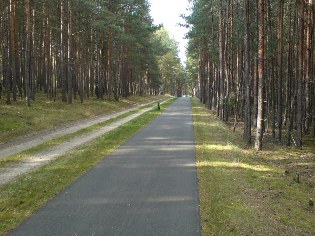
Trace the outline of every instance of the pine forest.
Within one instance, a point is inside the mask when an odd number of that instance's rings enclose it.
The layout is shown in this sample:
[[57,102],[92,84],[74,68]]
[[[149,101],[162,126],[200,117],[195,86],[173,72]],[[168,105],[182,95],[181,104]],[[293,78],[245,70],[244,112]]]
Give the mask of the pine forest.
[[259,151],[262,147],[262,141],[263,135],[268,133],[271,138],[282,142],[289,146],[293,145],[301,149],[304,135],[315,135],[315,89],[314,79],[315,71],[314,2],[310,0],[263,0],[251,1],[227,0],[219,1],[197,0],[192,2],[192,14],[184,17],[190,30],[188,36],[189,40],[187,69],[195,82],[200,100],[210,109],[214,110],[222,121],[234,120],[234,124],[240,121],[244,122],[244,138],[247,143],[254,141],[255,148]]
[[189,29],[186,37],[189,41],[187,48],[187,61],[185,66],[178,56],[178,44],[162,25],[154,25],[150,13],[150,3],[145,0],[38,0],[3,0],[0,4],[0,39],[1,45],[0,96],[3,103],[10,104],[20,99],[25,101],[29,107],[36,98],[36,94],[43,93],[50,100],[58,99],[71,104],[74,98],[84,102],[85,98],[94,97],[101,100],[105,98],[118,101],[120,97],[166,94],[180,96],[184,94],[197,96],[210,109],[215,111],[223,122],[234,122],[234,128],[243,123],[243,138],[248,143],[253,143],[257,150],[262,149],[262,141],[265,134],[273,140],[282,142],[287,145],[302,148],[305,135],[315,136],[315,85],[314,81],[315,69],[314,4],[313,0],[258,0],[254,1],[244,0],[189,0],[190,13],[182,16],[186,23],[180,25]]
[[[5,0],[1,2],[1,13],[0,17],[1,27],[0,39],[1,43],[1,81],[3,89],[1,95],[5,97],[7,103],[16,102],[18,97],[25,98],[28,105],[35,99],[38,92],[44,92],[49,99],[60,99],[71,104],[73,99],[79,98],[83,102],[85,97],[94,96],[101,100],[106,95],[109,99],[118,100],[120,96],[126,97],[133,95],[158,94],[163,83],[163,92],[172,94],[180,90],[182,85],[178,76],[184,72],[177,56],[177,44],[162,27],[153,25],[149,12],[148,2],[144,0],[131,1],[95,0],[69,0],[35,1]],[[171,66],[164,69],[163,64]],[[176,70],[175,76],[171,70]]]

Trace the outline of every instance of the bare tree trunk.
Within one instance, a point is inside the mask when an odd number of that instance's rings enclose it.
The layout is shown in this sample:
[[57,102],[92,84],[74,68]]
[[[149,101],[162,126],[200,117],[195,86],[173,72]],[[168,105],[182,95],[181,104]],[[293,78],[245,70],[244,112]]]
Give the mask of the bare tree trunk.
[[306,39],[305,58],[305,100],[306,98],[305,106],[305,113],[306,111],[305,118],[304,129],[306,134],[309,134],[310,130],[311,120],[312,105],[311,103],[312,97],[311,90],[312,92],[311,85],[311,69],[312,51],[312,47],[311,43],[312,37],[311,38],[312,30],[312,0],[308,0],[308,2],[306,12],[306,21],[307,25],[306,32]]
[[30,0],[25,0],[25,5],[26,25],[26,29],[25,33],[26,33],[25,52],[25,82],[26,98],[26,102],[27,106],[28,106],[32,105],[30,103],[30,54],[31,56],[30,49],[31,38],[30,36],[31,32],[30,31],[31,24],[30,19],[31,18],[30,11]]
[[245,0],[245,26],[244,47],[244,74],[245,96],[245,104],[244,135],[244,139],[249,145],[251,142],[251,113],[250,94],[250,77],[249,62],[250,64],[249,57],[249,51],[250,53],[249,46],[249,28],[250,24],[249,17],[249,0]]
[[204,52],[205,54],[204,49],[201,49],[199,56],[199,68],[200,86],[200,99],[203,105],[204,104],[206,103],[206,89],[205,72],[205,66],[204,57],[205,59]]
[[298,54],[298,62],[297,69],[298,73],[297,80],[297,112],[296,116],[297,122],[297,148],[302,149],[302,139],[303,127],[302,114],[303,110],[302,105],[303,95],[302,91],[303,75],[303,52],[304,32],[304,24],[303,20],[304,14],[304,0],[300,0],[299,5],[299,17],[300,21],[299,28],[300,29],[299,36],[298,49],[299,47]]
[[264,100],[263,92],[264,88],[264,60],[265,52],[264,48],[265,34],[265,4],[264,0],[259,0],[259,11],[260,15],[259,26],[259,54],[258,75],[258,104],[257,125],[256,134],[255,145],[255,149],[257,150],[261,150],[262,148],[263,128],[264,116],[263,118]]
[[15,28],[16,12],[16,0],[10,0],[10,16],[9,20],[10,24],[10,57],[11,69],[12,81],[13,101],[16,102],[17,94],[17,72],[16,53],[16,49],[17,51],[16,45],[17,45],[15,36],[16,36],[15,32],[17,29]]
[[[311,74],[313,81],[313,92],[312,113],[312,136],[315,137],[315,67],[314,63],[311,63]],[[315,59],[315,49],[314,51],[315,43],[315,28],[314,30],[315,24],[315,5],[313,1],[311,0],[310,1],[310,2],[312,10],[312,23],[311,27],[312,29],[311,33],[312,39],[312,48],[313,48],[312,52],[313,52],[311,56],[312,56],[312,61],[314,61]]]
[[[287,99],[286,97],[287,105],[286,107],[287,111],[286,110],[287,118],[287,138],[286,145],[289,146],[291,145],[292,132],[293,126],[293,119],[294,101],[295,101],[294,97],[294,93],[292,93],[292,79],[294,78],[293,67],[293,47],[292,49],[293,42],[293,38],[291,30],[292,26],[292,8],[290,5],[289,12],[289,29],[290,29],[288,33],[288,48],[289,50],[288,54],[287,71],[287,75],[286,88],[287,92],[286,93]],[[293,24],[293,27],[295,27],[295,24]]]
[[2,57],[3,81],[3,86],[5,87],[6,91],[6,103],[7,105],[11,104],[10,91],[10,83],[11,81],[9,67],[10,63],[9,62],[9,33],[8,35],[9,29],[9,9],[8,7],[4,5],[3,10],[2,28],[3,36],[3,49],[2,53],[3,59]]
[[35,38],[35,21],[36,23],[35,15],[35,11],[34,7],[32,10],[30,7],[31,15],[31,20],[30,47],[30,79],[29,83],[30,87],[30,98],[34,101],[35,99],[36,89],[38,77],[39,76],[35,73],[38,71],[36,67],[36,60],[35,62],[36,51]]
[[[254,77],[253,88],[254,99],[253,104],[253,122],[255,127],[257,128],[257,124],[258,106],[258,86],[259,82],[258,70],[259,58],[258,54],[255,54],[254,56],[255,60],[254,68],[251,70],[255,73],[252,74],[256,75],[252,77]],[[256,0],[256,19],[257,29],[257,34],[259,34],[259,26],[258,28],[259,20],[259,0]],[[253,42],[254,43],[257,41]]]
[[[282,116],[283,98],[283,47],[283,26],[284,6],[284,0],[280,0],[280,7],[279,11],[278,28],[278,140],[281,141],[282,137],[282,126],[283,120]],[[289,104],[286,105],[289,106]]]
[[93,61],[94,71],[94,78],[95,94],[97,99],[101,98],[100,97],[99,90],[99,86],[98,69],[98,39],[97,41],[98,35],[96,30],[94,30],[94,38],[93,36],[94,42],[94,54],[93,52],[94,57]]
[[51,14],[47,6],[46,7],[46,14],[47,12],[46,19],[45,39],[45,44],[46,50],[45,48],[46,54],[46,73],[45,78],[46,76],[47,89],[47,93],[48,91],[47,97],[51,100],[53,96],[53,92],[52,73],[52,45],[51,18]]
[[[272,111],[271,123],[272,129],[272,138],[275,139],[276,135],[275,136],[276,128],[276,106],[277,104],[276,93],[275,72],[274,74],[275,68],[275,59],[276,55],[272,52],[276,50],[275,49],[273,45],[273,43],[275,40],[274,33],[272,27],[271,7],[270,0],[267,0],[267,16],[266,16],[268,24],[266,36],[267,38],[268,46],[266,52],[266,58],[268,58],[265,63],[266,73],[265,77],[266,77],[267,82],[269,79],[270,83],[268,87],[268,82],[266,88],[265,87],[266,92],[265,92],[267,104],[266,105],[268,110],[270,111],[270,107]],[[269,119],[268,115],[266,117],[267,121],[267,126],[269,126]],[[271,113],[269,112],[266,113],[269,114]],[[269,128],[267,127],[267,132]]]
[[220,1],[220,7],[219,26],[219,85],[220,83],[219,90],[219,115],[221,120],[225,119],[224,118],[224,102],[225,104],[224,97],[224,84],[225,80],[224,75],[224,61],[223,63],[224,55],[224,42],[223,19],[223,10],[222,1]]
[[73,87],[72,83],[73,77],[72,69],[73,71],[73,65],[72,60],[73,62],[72,41],[72,0],[68,0],[68,30],[67,34],[68,44],[67,59],[68,57],[67,69],[67,73],[68,73],[67,77],[68,85],[68,104],[72,104],[72,99]]
[[66,83],[65,64],[65,42],[64,37],[65,39],[65,32],[64,34],[65,28],[65,0],[60,0],[60,11],[61,15],[60,20],[60,66],[61,74],[62,92],[62,100],[63,102],[67,102],[66,89]]
[[107,48],[106,46],[107,51],[106,55],[107,57],[106,67],[106,71],[108,86],[108,94],[109,100],[111,100],[113,91],[112,90],[112,82],[111,65],[111,35],[110,31],[107,35]]

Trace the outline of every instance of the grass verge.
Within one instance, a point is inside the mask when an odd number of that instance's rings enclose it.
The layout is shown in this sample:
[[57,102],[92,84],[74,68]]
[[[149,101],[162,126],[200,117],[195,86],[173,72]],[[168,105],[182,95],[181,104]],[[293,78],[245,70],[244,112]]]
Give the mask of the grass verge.
[[127,99],[120,99],[118,102],[105,100],[98,100],[94,98],[90,98],[81,103],[77,100],[74,100],[72,105],[58,101],[51,101],[46,99],[43,94],[38,94],[38,98],[33,102],[31,107],[26,107],[24,101],[21,101],[15,104],[7,105],[0,103],[0,144],[10,141],[20,136],[27,134],[31,134],[44,129],[50,129],[60,125],[102,114],[110,113],[131,107],[135,105],[144,104],[151,101],[164,98],[163,96],[154,96],[144,97],[134,96]]
[[88,127],[77,131],[73,133],[62,136],[63,137],[56,138],[29,149],[17,154],[15,154],[6,158],[0,159],[0,168],[4,168],[13,164],[21,161],[26,159],[35,154],[45,150],[52,147],[59,145],[74,138],[78,137],[96,130],[106,126],[126,117],[127,117],[138,112],[142,109],[152,107],[152,103],[147,105],[133,110],[129,112],[127,112],[114,118],[112,118],[108,120]]
[[[214,115],[202,106],[197,99],[192,98],[196,143],[197,166],[199,185],[202,234],[207,235],[315,235],[315,208],[309,205],[309,200],[314,197],[314,152],[288,149],[275,145],[266,145],[264,152],[257,152],[245,145],[240,134],[234,133]],[[300,183],[296,181],[296,168],[307,170],[307,175],[301,175]]]
[[140,130],[143,127],[149,123],[174,101],[174,98],[161,106],[161,111],[154,109],[108,133],[88,144],[74,150],[45,166],[18,179],[15,182],[0,186],[0,235],[4,235],[14,228],[26,218],[32,214],[49,200],[72,183],[110,153]]

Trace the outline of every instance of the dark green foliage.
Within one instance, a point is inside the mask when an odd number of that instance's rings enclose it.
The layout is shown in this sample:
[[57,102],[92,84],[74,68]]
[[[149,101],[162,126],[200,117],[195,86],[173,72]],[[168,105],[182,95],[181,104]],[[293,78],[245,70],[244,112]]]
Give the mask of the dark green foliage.
[[[13,91],[15,100],[19,90],[20,96],[35,99],[35,94],[41,91],[45,92],[50,99],[56,100],[62,90],[63,101],[79,95],[82,103],[84,97],[95,96],[99,99],[103,99],[103,95],[107,95],[111,99],[118,100],[120,96],[141,95],[158,93],[163,82],[161,78],[159,58],[168,51],[156,37],[155,33],[160,27],[153,24],[150,14],[148,0],[63,0],[41,1],[30,1],[30,37],[29,64],[29,81],[25,81],[26,76],[24,68],[25,60],[25,53],[22,46],[26,44],[26,26],[25,1],[1,1],[0,22],[2,27],[0,35],[0,60],[1,64],[0,79],[8,78],[7,82],[12,85],[2,93],[7,93],[7,100],[9,104]],[[16,58],[9,52],[16,50]],[[25,91],[28,87],[30,96],[26,96]],[[15,9],[15,14],[11,14],[10,9]],[[13,71],[16,76],[12,79]],[[18,71],[22,73],[19,77]]]

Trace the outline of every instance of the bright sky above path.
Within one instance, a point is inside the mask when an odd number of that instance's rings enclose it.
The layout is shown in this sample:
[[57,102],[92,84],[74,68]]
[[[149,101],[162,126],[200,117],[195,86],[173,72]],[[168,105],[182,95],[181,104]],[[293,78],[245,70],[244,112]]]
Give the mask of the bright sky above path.
[[188,40],[184,39],[186,33],[187,33],[188,29],[179,26],[178,23],[186,23],[180,16],[182,14],[187,14],[187,9],[189,5],[188,0],[149,0],[151,7],[151,15],[154,21],[154,24],[158,25],[159,24],[163,24],[166,29],[168,29],[171,35],[179,44],[179,56],[183,64],[186,61],[185,50]]

